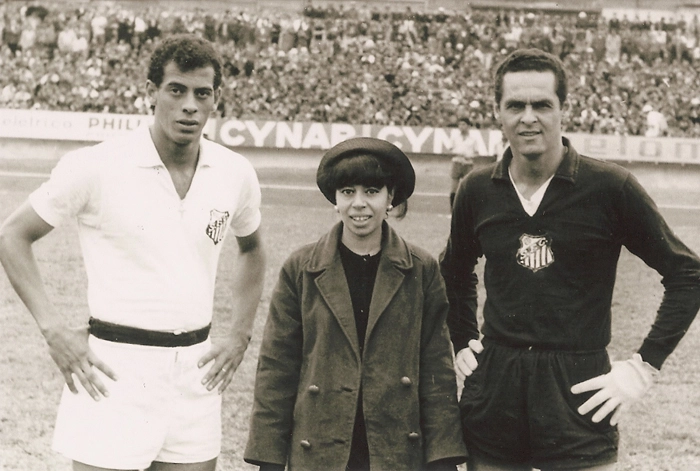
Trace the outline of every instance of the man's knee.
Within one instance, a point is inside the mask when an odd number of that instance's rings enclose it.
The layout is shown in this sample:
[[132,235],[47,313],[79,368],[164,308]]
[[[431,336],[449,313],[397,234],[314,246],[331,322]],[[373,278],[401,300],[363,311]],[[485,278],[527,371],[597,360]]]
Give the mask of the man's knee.
[[469,456],[467,463],[467,471],[530,471],[534,470],[530,466],[516,463],[511,464],[505,463],[501,463],[478,456],[472,455]]
[[214,471],[216,467],[217,458],[208,461],[196,463],[185,463],[183,464],[177,463],[153,462],[151,466],[145,471]]
[[[73,461],[73,471],[118,471],[118,470],[114,470],[110,468],[105,468],[93,466],[83,463],[77,461]],[[139,470],[132,470],[135,471],[141,471]]]

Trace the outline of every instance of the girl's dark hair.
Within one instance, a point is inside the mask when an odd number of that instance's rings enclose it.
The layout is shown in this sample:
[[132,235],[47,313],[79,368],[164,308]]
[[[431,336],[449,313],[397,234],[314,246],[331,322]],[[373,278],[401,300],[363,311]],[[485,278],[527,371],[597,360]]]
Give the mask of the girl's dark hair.
[[164,69],[169,62],[174,62],[181,72],[185,72],[211,66],[214,70],[213,88],[218,90],[222,81],[222,58],[210,42],[197,36],[189,34],[177,34],[166,38],[160,42],[151,56],[148,74],[148,79],[160,88],[164,75]]
[[[353,156],[340,159],[336,164],[325,168],[318,176],[319,183],[337,190],[348,186],[361,185],[367,187],[385,188],[392,193],[396,187],[395,174],[383,161],[372,155],[366,154],[359,154]],[[392,209],[392,214],[398,218],[404,217],[407,211],[407,203],[405,202]]]
[[385,186],[391,191],[395,188],[395,183],[393,180],[393,175],[388,168],[384,168],[381,161],[372,155],[361,154],[354,156],[341,159],[334,165],[329,168],[327,174],[322,176],[332,188],[339,189],[347,186],[358,185],[381,188]]

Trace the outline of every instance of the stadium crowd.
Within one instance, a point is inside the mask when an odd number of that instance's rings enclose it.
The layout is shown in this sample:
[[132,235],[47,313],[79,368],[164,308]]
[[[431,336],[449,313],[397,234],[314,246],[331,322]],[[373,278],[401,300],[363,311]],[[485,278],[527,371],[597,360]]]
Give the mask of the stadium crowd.
[[450,127],[462,120],[477,128],[496,128],[489,82],[493,68],[505,54],[517,47],[536,46],[562,57],[570,73],[571,102],[565,131],[637,135],[700,136],[700,98],[698,80],[700,61],[700,26],[696,17],[691,21],[670,19],[654,22],[648,19],[544,12],[506,11],[435,12],[431,14],[363,8],[356,6],[311,8],[295,13],[283,11],[178,10],[147,7],[129,9],[118,3],[100,2],[78,7],[69,3],[12,2],[0,4],[0,108],[12,108],[124,113],[149,113],[151,107],[143,95],[147,57],[160,36],[190,31],[216,42],[225,60],[225,83],[219,113],[227,117],[292,121],[340,122]]

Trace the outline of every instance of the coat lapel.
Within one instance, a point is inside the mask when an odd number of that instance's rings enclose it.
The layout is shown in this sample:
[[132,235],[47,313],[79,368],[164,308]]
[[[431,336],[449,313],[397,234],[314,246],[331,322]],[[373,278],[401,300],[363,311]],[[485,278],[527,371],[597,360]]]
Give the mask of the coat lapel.
[[352,304],[343,266],[338,251],[338,245],[343,224],[338,224],[318,242],[314,250],[308,270],[312,272],[323,272],[315,278],[316,287],[336,319],[352,348],[359,362],[360,359],[360,350]]
[[360,358],[359,349],[359,344],[352,305],[343,267],[339,257],[336,263],[331,264],[326,271],[316,278],[316,284],[320,293],[338,322],[345,335],[355,352],[358,359]]
[[384,223],[383,228],[385,236],[382,246],[382,252],[371,300],[365,345],[367,345],[373,330],[382,314],[383,314],[401,286],[405,277],[405,270],[412,268],[412,260],[409,249],[403,240],[388,224]]

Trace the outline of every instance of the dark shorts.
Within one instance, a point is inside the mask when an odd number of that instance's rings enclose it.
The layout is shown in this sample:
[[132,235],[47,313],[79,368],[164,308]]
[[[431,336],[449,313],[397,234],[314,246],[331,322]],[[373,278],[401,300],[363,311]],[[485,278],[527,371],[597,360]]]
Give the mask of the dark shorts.
[[594,392],[575,395],[569,391],[572,385],[610,371],[610,362],[606,351],[574,352],[514,348],[484,341],[484,351],[478,355],[479,366],[472,375],[466,378],[460,401],[460,407],[466,443],[470,453],[498,465],[521,464],[543,469],[574,469],[613,463],[617,460],[618,442],[618,427],[610,426],[608,417],[596,425],[591,419],[594,411],[582,417],[577,410]]

